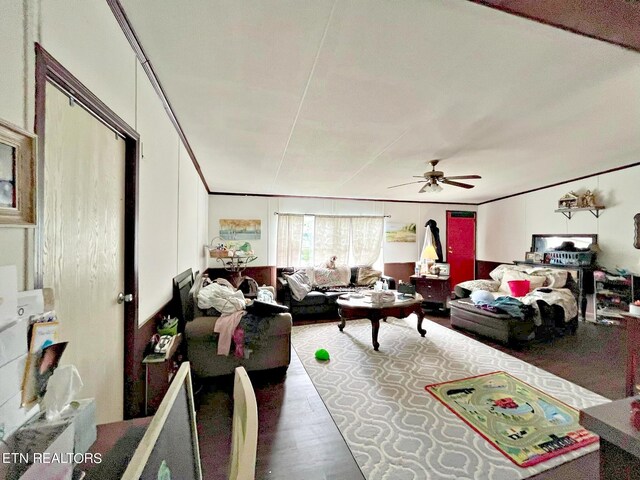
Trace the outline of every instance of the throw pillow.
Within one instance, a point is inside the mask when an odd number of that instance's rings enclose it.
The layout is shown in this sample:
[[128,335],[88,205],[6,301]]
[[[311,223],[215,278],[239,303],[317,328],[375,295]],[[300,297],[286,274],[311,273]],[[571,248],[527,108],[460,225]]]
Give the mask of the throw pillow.
[[288,283],[292,295],[294,299],[298,301],[302,301],[306,295],[310,292],[312,288],[309,280],[307,276],[304,271],[298,271],[290,275],[286,275],[285,277]]
[[505,272],[510,271],[516,271],[525,272],[528,267],[524,265],[505,264],[501,264],[489,273],[489,276],[494,280],[498,281],[502,281],[502,278]]
[[373,285],[381,278],[382,272],[367,266],[363,267],[359,267],[357,273],[356,285],[360,286],[369,286]]
[[544,284],[545,287],[554,288],[561,288],[565,286],[567,282],[567,276],[569,272],[562,270],[547,270],[544,274],[545,279]]
[[568,276],[568,272],[560,270],[554,270],[549,272],[545,275],[546,279],[545,286],[552,288],[562,288],[566,286]]
[[471,280],[462,282],[456,285],[459,287],[473,292],[477,290],[482,290],[492,292],[496,292],[500,286],[500,282],[492,280],[481,279],[479,280]]
[[563,288],[567,282],[568,275],[568,271],[564,270],[555,269],[547,268],[536,268],[527,270],[527,273],[534,275],[539,275],[545,277],[544,287],[555,288]]
[[545,281],[545,277],[537,275],[530,275],[526,273],[515,270],[508,270],[504,272],[500,286],[500,290],[507,292],[511,292],[508,282],[512,280],[529,280],[530,284],[529,292],[530,292],[538,288],[542,287]]

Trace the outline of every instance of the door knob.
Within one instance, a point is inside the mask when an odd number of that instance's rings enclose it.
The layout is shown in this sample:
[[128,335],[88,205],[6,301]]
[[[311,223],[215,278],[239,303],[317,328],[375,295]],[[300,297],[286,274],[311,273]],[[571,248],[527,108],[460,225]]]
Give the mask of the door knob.
[[449,252],[447,253],[453,253],[453,251],[451,247],[449,247],[447,251]]
[[120,292],[117,297],[117,303],[119,304],[131,302],[133,299],[133,295],[131,294],[126,294],[126,295],[122,292]]

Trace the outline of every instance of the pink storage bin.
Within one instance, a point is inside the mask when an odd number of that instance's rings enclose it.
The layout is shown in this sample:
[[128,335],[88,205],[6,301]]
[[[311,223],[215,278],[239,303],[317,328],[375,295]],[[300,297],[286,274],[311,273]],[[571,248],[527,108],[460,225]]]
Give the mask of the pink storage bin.
[[507,282],[511,291],[512,296],[517,297],[521,297],[526,295],[529,293],[530,285],[530,280],[512,280]]

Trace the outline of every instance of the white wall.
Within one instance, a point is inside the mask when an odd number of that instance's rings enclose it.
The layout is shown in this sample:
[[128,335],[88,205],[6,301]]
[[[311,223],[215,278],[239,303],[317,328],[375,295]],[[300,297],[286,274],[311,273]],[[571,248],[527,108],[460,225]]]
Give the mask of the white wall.
[[[0,32],[0,61],[3,66],[0,87],[0,117],[33,132],[35,55],[33,42],[37,41],[99,98],[140,133],[144,157],[140,159],[139,214],[139,321],[144,322],[168,301],[172,296],[171,278],[186,268],[202,269],[206,265],[202,247],[207,237],[206,229],[208,204],[207,195],[177,134],[107,4],[102,0],[86,0],[26,1],[0,0],[3,22]],[[18,268],[18,285],[21,290],[33,287],[33,229],[0,227],[0,264],[15,264]]]
[[[598,256],[598,263],[609,268],[620,266],[640,274],[640,250],[633,248],[633,217],[640,209],[640,166],[622,170],[478,206],[478,260],[508,262],[522,259],[530,247],[532,234],[570,233],[597,234],[601,252]],[[606,207],[597,219],[589,212],[576,212],[570,220],[555,211],[559,197],[572,190],[581,194],[588,189],[596,192],[598,201]]]
[[[220,195],[209,195],[209,239],[219,235],[219,222],[220,218],[251,219],[260,219],[262,223],[262,239],[250,241],[258,259],[251,266],[274,266],[276,262],[277,217],[273,212],[293,213],[352,215],[391,215],[389,220],[394,222],[413,223],[418,224],[418,238],[416,243],[384,243],[383,247],[384,263],[414,262],[418,260],[424,236],[424,225],[428,219],[434,219],[438,223],[442,244],[446,244],[446,210],[455,210],[476,211],[476,207],[471,205],[461,205],[347,200],[338,200],[315,198],[272,197]],[[209,265],[212,269],[221,265],[215,259],[209,259]]]
[[[139,193],[139,321],[144,322],[169,300],[172,294],[171,278],[186,268],[202,269],[206,265],[201,246],[207,237],[206,233],[208,201],[207,194],[160,102],[105,1],[101,0],[85,0],[27,1],[0,0],[3,24],[0,34],[0,118],[33,132],[35,97],[35,64],[34,41],[38,41],[64,66],[115,112],[140,133],[144,155],[140,160]],[[0,226],[0,265],[16,265],[19,291],[33,288],[34,256],[34,228]],[[7,428],[26,419],[31,414],[20,407],[20,394],[0,402],[0,424],[5,423]]]
[[[29,131],[33,131],[34,113],[33,109],[35,94],[28,99],[24,97],[25,88],[33,92],[34,78],[34,66],[32,58],[26,58],[25,42],[32,42],[37,23],[32,19],[34,7],[20,1],[0,0],[0,10],[2,14],[2,27],[0,31],[0,63],[2,70],[0,77],[0,118]],[[33,246],[33,228],[15,227],[0,227],[0,265],[17,265],[18,287],[25,290],[33,281],[33,258],[25,253]]]

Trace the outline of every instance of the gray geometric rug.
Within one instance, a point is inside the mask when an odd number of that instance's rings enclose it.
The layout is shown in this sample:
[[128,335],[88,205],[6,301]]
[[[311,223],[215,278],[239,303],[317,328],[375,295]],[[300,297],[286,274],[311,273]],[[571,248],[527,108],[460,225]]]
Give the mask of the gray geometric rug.
[[[501,370],[505,371],[558,399],[578,409],[608,402],[605,398],[543,370],[425,319],[426,337],[422,339],[416,330],[416,321],[414,314],[407,319],[388,318],[388,322],[381,322],[379,336],[380,350],[375,352],[371,344],[371,323],[367,320],[348,321],[342,334],[335,322],[293,327],[292,342],[298,355],[368,480],[471,479],[511,480],[525,478],[596,450],[597,443],[528,468],[521,468],[515,465],[425,390],[425,385]],[[316,360],[313,353],[321,347],[329,351],[331,360],[323,363]]]

